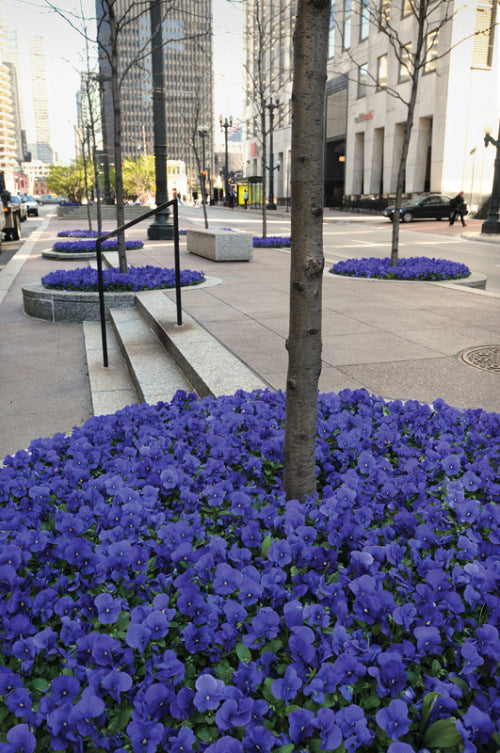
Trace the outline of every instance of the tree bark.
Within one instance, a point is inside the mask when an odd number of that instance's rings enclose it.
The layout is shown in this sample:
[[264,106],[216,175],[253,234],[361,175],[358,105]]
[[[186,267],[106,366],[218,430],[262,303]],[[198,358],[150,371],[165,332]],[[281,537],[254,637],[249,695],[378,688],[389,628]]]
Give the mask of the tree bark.
[[[111,76],[111,90],[114,120],[114,130],[113,134],[114,142],[115,180],[116,214],[117,228],[125,224],[125,217],[123,191],[122,156],[122,137],[120,91],[118,76],[118,52],[117,48],[118,42],[114,7],[112,3],[108,3],[108,17],[110,30],[111,50],[110,72]],[[125,244],[125,235],[123,230],[117,234],[119,266],[121,272],[128,272]]]
[[294,44],[294,78],[292,94],[291,233],[290,306],[289,333],[287,345],[289,355],[287,378],[284,459],[284,487],[287,498],[302,500],[316,490],[315,448],[316,444],[318,384],[321,368],[322,281],[324,264],[323,243],[325,91],[330,0],[298,0]]
[[400,211],[409,146],[413,125],[416,100],[418,91],[419,77],[425,41],[424,36],[424,28],[427,15],[428,0],[420,0],[416,10],[418,23],[418,30],[414,61],[412,69],[410,98],[408,102],[407,117],[404,130],[402,149],[398,170],[395,204],[395,209],[393,219],[390,266],[397,266],[398,262],[399,238]]

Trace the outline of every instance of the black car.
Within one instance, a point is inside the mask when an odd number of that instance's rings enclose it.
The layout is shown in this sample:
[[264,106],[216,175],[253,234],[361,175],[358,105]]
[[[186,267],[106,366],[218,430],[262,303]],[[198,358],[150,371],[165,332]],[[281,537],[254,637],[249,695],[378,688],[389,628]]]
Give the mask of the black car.
[[[450,213],[450,197],[440,194],[426,193],[408,200],[403,201],[400,211],[401,220],[405,222],[410,222],[414,219],[429,219],[440,220],[444,218],[448,218]],[[388,206],[384,211],[384,215],[391,221],[393,220],[394,210],[394,206]]]

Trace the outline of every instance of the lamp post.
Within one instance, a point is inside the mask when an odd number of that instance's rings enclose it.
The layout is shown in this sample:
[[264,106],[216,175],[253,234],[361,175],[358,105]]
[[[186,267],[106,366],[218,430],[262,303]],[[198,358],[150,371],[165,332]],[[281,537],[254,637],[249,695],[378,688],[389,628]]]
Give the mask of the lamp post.
[[107,205],[113,205],[114,202],[111,195],[109,162],[108,151],[107,126],[104,97],[104,82],[110,80],[109,77],[102,74],[98,74],[93,77],[98,84],[100,99],[101,121],[101,125],[103,148],[103,163],[104,185],[104,203]]
[[207,126],[203,126],[198,129],[198,133],[202,140],[202,161],[200,179],[200,186],[202,194],[202,204],[206,204],[206,182],[205,159],[205,139],[207,136],[209,130]]
[[232,125],[232,116],[226,117],[224,120],[221,115],[219,120],[221,129],[225,130],[225,201],[227,202],[229,199],[229,182],[228,159],[228,130]]
[[277,208],[274,202],[274,169],[273,138],[274,110],[279,106],[279,102],[273,103],[272,98],[270,102],[266,107],[269,111],[269,122],[270,144],[269,171],[270,172],[269,179],[269,202],[267,205],[267,209],[274,210]]
[[[150,9],[151,42],[152,46],[153,117],[154,145],[156,191],[155,200],[158,206],[168,201],[167,166],[166,133],[166,126],[164,92],[163,55],[161,6],[161,0],[151,0]],[[169,215],[169,208],[165,208],[156,213],[154,222],[148,227],[147,235],[149,240],[172,240],[174,236],[173,224]]]
[[500,121],[497,139],[493,139],[488,131],[485,132],[484,141],[486,148],[490,142],[496,147],[496,155],[494,165],[494,172],[492,193],[487,217],[481,228],[481,233],[492,234],[500,234],[499,203],[500,205]]

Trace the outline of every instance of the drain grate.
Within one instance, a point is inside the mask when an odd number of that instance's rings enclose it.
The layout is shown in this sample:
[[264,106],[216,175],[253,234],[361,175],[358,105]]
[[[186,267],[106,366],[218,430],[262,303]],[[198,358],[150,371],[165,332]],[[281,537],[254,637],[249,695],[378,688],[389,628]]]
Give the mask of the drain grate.
[[465,350],[460,353],[460,357],[465,363],[474,367],[493,372],[500,373],[500,345],[488,345]]

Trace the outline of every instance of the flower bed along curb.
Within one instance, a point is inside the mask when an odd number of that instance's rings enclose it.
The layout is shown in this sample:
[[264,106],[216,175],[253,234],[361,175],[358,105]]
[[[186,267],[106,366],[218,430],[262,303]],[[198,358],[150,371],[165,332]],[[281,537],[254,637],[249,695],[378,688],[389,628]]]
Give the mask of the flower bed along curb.
[[448,260],[424,257],[414,257],[399,259],[397,266],[390,266],[390,258],[365,257],[365,258],[353,258],[337,262],[329,271],[333,274],[359,278],[395,279],[400,280],[423,281],[447,281],[466,278],[470,275],[470,270],[466,265]]
[[253,247],[270,248],[283,248],[291,246],[291,237],[270,236],[266,238],[258,237],[253,237]]
[[[58,241],[53,244],[53,250],[70,253],[89,252],[96,252],[96,243],[95,239],[81,239],[79,240]],[[108,251],[117,250],[118,246],[118,242],[116,238],[111,238],[101,242],[101,251]],[[126,250],[130,250],[139,249],[144,247],[144,243],[139,240],[130,240],[125,242],[125,246]]]

